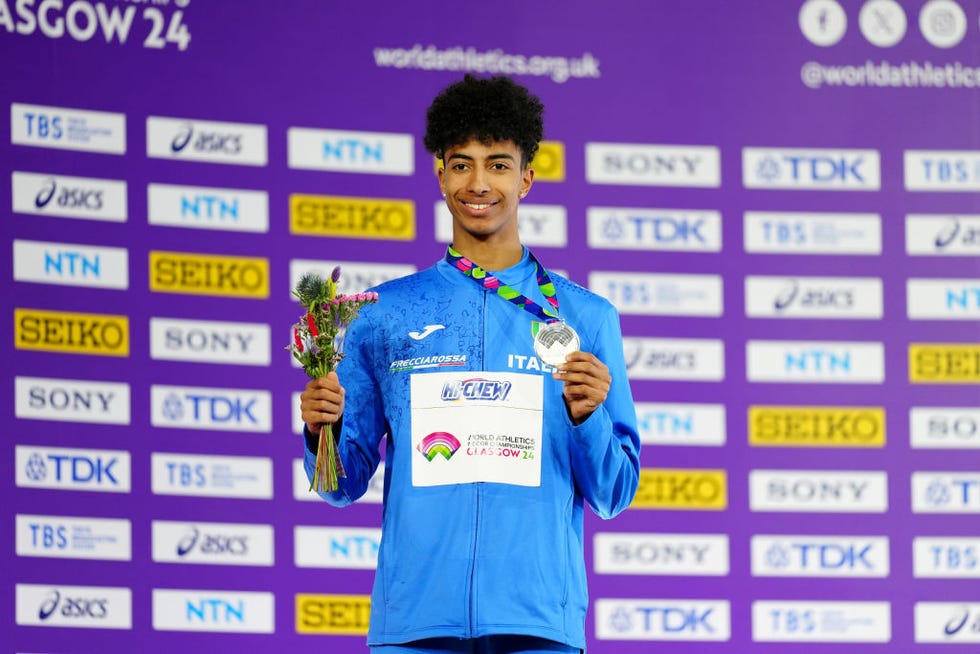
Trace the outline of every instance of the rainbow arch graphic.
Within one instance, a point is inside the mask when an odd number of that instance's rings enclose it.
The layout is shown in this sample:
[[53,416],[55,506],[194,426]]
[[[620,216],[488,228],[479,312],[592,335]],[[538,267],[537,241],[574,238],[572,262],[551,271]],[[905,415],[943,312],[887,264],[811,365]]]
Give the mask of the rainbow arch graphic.
[[418,451],[422,453],[428,461],[432,461],[437,455],[441,455],[448,461],[460,447],[460,443],[456,437],[447,432],[433,432],[423,438],[417,446]]

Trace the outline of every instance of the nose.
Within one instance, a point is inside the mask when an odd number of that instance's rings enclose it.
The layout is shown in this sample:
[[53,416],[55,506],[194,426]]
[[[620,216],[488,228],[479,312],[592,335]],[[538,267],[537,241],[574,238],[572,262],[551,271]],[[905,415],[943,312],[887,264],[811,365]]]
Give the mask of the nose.
[[469,192],[477,194],[484,194],[490,191],[489,178],[488,172],[478,166],[472,168],[472,172],[468,181]]

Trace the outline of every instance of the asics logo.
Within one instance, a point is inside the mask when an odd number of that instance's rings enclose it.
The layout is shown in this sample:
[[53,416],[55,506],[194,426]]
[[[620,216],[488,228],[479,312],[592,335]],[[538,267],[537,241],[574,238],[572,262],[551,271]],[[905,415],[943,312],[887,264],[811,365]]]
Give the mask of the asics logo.
[[437,324],[434,325],[430,324],[425,326],[421,332],[415,331],[408,332],[410,337],[415,340],[421,340],[427,337],[436,331],[445,328],[445,325]]

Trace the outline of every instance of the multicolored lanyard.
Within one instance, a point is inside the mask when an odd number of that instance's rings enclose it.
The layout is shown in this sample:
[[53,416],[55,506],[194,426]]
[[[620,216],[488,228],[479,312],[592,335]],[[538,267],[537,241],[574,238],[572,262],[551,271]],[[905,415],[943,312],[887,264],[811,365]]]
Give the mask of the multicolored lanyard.
[[559,305],[554,286],[547,272],[528,250],[529,259],[536,265],[536,278],[539,288],[549,304],[553,307],[554,312],[536,303],[513,288],[503,283],[496,277],[474,263],[455,250],[451,246],[447,248],[446,261],[460,272],[487,290],[493,291],[502,298],[529,312],[543,322],[550,323],[559,321],[558,315]]

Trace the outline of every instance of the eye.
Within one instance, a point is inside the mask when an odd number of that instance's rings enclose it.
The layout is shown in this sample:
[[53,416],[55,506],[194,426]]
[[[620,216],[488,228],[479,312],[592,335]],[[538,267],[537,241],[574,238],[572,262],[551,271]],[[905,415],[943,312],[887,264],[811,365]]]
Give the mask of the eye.
[[502,162],[495,162],[491,167],[492,170],[500,171],[509,169],[509,167],[506,163]]

